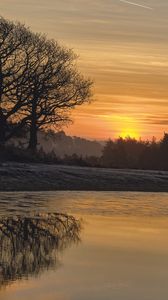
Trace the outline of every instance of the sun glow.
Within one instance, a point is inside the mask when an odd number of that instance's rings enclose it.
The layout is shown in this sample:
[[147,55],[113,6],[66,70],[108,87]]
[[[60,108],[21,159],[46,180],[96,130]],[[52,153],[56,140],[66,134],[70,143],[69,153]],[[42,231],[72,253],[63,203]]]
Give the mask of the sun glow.
[[131,128],[125,128],[122,132],[121,130],[120,137],[124,138],[128,138],[128,137],[136,139],[139,139],[139,135],[137,131],[135,130],[137,129]]
[[133,138],[138,140],[140,137],[140,125],[134,117],[130,116],[116,115],[118,116],[113,116],[112,115],[111,120],[114,125],[115,122],[115,132],[116,132],[115,136],[117,137],[128,138],[128,137]]

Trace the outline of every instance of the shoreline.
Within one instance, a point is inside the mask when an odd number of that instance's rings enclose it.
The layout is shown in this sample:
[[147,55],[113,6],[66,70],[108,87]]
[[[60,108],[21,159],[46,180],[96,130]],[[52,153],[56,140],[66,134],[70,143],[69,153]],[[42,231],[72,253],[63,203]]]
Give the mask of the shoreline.
[[18,163],[8,162],[0,164],[0,192],[33,191],[112,191],[157,192],[168,192],[168,171],[135,170],[121,169],[111,169],[84,167],[57,165]]

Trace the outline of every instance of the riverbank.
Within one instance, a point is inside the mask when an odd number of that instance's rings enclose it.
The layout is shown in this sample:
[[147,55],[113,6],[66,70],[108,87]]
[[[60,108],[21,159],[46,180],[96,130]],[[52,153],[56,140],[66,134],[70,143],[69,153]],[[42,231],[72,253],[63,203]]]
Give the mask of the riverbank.
[[0,191],[36,191],[59,190],[78,190],[113,191],[138,191],[161,192],[168,192],[168,172],[162,171],[152,171],[130,170],[103,169],[95,168],[56,165],[38,164],[8,163],[4,163],[0,165]]

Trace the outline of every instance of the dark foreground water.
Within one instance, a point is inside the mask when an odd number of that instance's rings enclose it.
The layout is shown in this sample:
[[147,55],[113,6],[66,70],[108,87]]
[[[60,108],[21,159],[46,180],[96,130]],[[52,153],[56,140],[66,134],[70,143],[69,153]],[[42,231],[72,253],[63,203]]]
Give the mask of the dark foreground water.
[[168,300],[168,294],[168,194],[113,192],[39,192],[35,193],[0,193],[0,300],[122,300]]

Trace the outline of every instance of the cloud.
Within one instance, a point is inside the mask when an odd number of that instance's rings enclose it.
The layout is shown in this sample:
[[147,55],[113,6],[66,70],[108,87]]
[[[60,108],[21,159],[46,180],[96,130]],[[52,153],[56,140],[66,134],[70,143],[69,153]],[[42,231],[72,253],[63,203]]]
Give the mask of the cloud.
[[[40,31],[48,34],[48,36],[56,39],[74,50],[80,57],[78,65],[81,72],[87,76],[91,77],[95,83],[95,98],[98,100],[87,106],[83,106],[73,112],[74,121],[73,130],[86,136],[92,127],[92,134],[96,136],[102,136],[110,132],[110,128],[116,128],[118,124],[115,118],[109,121],[108,129],[102,117],[109,114],[115,116],[130,116],[136,119],[144,131],[150,133],[152,127],[159,125],[160,132],[166,127],[167,123],[166,116],[162,115],[168,111],[167,99],[168,69],[168,50],[167,28],[168,0],[144,0],[142,5],[142,0],[115,0],[111,1],[107,0],[95,0],[91,1],[87,0],[35,0],[1,0],[1,13],[6,17],[24,22],[35,31]],[[149,8],[154,8],[150,12]],[[157,114],[159,119],[156,118]]]
[[157,125],[161,125],[159,126],[166,125],[167,127],[168,123],[168,113],[164,113],[160,114],[154,115],[150,115],[145,118],[144,117],[144,122],[148,124]]

